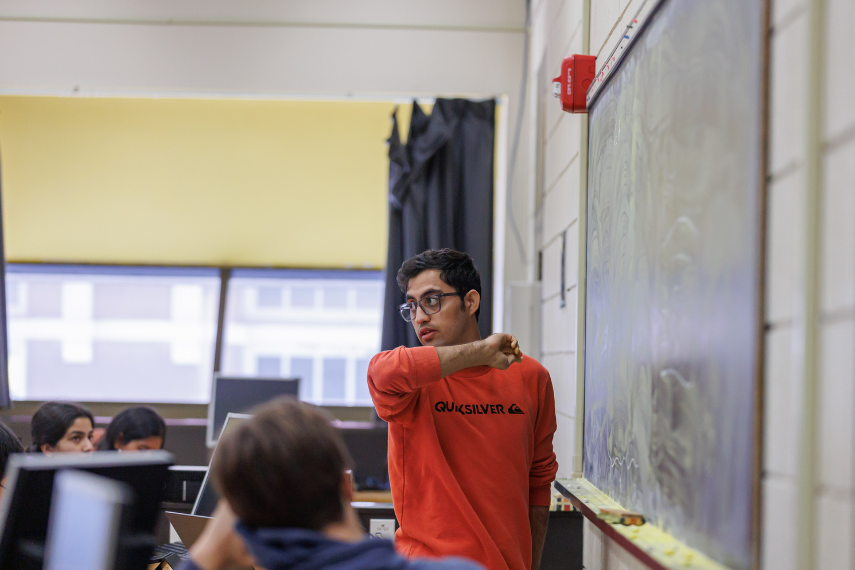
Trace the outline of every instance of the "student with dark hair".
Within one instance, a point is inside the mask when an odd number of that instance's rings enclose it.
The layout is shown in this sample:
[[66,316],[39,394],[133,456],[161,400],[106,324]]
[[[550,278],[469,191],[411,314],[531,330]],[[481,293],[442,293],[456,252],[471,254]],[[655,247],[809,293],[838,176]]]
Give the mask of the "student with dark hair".
[[402,526],[396,531],[396,546],[409,556],[465,555],[492,569],[538,570],[552,496],[550,487],[558,468],[552,443],[556,425],[553,389],[548,371],[531,356],[523,356],[516,337],[499,332],[481,340],[478,324],[481,295],[480,275],[469,254],[443,249],[426,251],[404,262],[396,278],[407,302],[397,308],[405,321],[411,324],[423,347],[401,347],[375,355],[368,368],[368,385],[378,416],[389,423],[389,473],[394,506]]
[[138,451],[151,450],[158,450],[163,448],[166,432],[166,426],[162,417],[153,409],[143,406],[127,408],[115,416],[109,425],[99,445],[98,450]]
[[80,405],[68,402],[47,402],[42,404],[33,416],[31,424],[32,443],[28,449],[29,452],[55,453],[60,452],[90,452],[95,450],[92,440],[94,425],[94,418],[90,411]]
[[181,570],[222,570],[255,565],[271,570],[327,568],[342,570],[480,570],[476,564],[461,559],[409,561],[396,554],[392,541],[367,538],[350,503],[352,496],[352,482],[347,470],[351,462],[343,440],[326,415],[317,408],[288,397],[283,397],[262,406],[251,419],[220,439],[211,470],[212,479],[223,497],[211,521],[190,551],[190,561]]
[[10,455],[14,453],[24,453],[24,448],[17,436],[4,424],[0,421],[0,499],[2,499],[3,490],[5,489],[6,477],[6,466]]

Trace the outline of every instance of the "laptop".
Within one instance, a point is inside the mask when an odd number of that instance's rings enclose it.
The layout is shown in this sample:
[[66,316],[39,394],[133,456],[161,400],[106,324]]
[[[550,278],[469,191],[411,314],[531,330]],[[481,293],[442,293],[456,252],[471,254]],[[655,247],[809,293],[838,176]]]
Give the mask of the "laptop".
[[174,512],[166,512],[167,519],[175,530],[183,546],[188,550],[193,546],[204,530],[211,517],[207,517]]
[[[153,562],[162,560],[169,556],[173,558],[176,556],[183,560],[188,557],[188,551],[200,536],[215,509],[220,498],[210,478],[210,466],[216,456],[219,443],[219,438],[214,451],[191,514],[180,513],[167,511],[166,516],[172,526],[175,530],[181,542],[162,545],[158,547],[152,560]],[[223,426],[222,435],[226,434],[251,418],[251,414],[228,413]],[[174,566],[171,560],[169,565]]]

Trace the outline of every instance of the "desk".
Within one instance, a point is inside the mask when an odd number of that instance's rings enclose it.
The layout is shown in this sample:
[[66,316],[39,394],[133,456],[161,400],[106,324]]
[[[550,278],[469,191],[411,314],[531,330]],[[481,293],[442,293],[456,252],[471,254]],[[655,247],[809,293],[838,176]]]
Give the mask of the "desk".
[[391,491],[355,491],[353,497],[354,502],[392,503],[392,495]]

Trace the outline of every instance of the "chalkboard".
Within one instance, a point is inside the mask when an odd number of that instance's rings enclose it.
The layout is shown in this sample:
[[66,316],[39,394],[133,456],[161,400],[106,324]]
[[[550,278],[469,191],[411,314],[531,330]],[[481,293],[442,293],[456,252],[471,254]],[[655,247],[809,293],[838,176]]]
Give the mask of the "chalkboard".
[[755,405],[759,355],[762,212],[764,7],[762,0],[666,0],[659,5],[617,68],[601,88],[590,109],[585,338],[584,474],[588,480],[626,507],[644,513],[649,521],[729,567],[744,569],[752,566],[757,444]]

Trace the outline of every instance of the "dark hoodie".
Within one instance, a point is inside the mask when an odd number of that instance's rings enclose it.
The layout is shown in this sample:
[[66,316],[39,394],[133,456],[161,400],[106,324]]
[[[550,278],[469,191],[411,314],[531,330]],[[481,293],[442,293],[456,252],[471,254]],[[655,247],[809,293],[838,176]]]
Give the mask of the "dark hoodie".
[[[355,543],[336,541],[314,531],[292,528],[265,528],[253,530],[239,523],[237,529],[258,565],[266,570],[317,570],[321,569],[340,570],[484,570],[477,563],[460,558],[426,559],[408,560],[397,554],[391,541],[382,539],[366,539]],[[188,562],[180,570],[198,570],[193,562]]]

